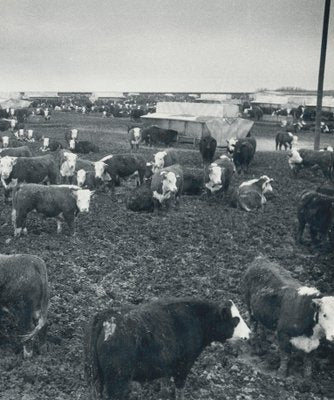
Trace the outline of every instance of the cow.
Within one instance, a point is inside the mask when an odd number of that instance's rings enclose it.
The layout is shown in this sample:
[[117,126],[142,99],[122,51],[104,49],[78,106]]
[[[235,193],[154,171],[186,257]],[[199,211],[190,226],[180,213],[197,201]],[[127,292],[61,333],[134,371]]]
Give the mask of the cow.
[[49,121],[50,119],[50,113],[48,109],[47,109],[43,110],[43,112],[45,121]]
[[250,136],[251,137],[240,138],[242,139],[231,138],[227,140],[226,139],[227,145],[227,149],[228,153],[232,155],[234,153],[235,147],[238,141],[239,142],[246,143],[250,143],[254,148],[254,154],[256,150],[256,140],[255,138]]
[[25,182],[28,183],[46,183],[55,184],[58,182],[59,172],[57,164],[51,155],[45,155],[47,156],[31,157],[17,157],[5,156],[0,159],[0,163],[1,181],[5,189],[5,203],[9,202],[9,196],[11,191],[17,184]]
[[17,120],[13,119],[1,119],[0,122],[0,131],[6,131],[11,129],[13,131],[17,124]]
[[207,165],[213,162],[215,151],[216,151],[217,143],[216,139],[215,139],[209,135],[207,135],[202,137],[199,143],[199,148],[202,158],[203,162],[203,166]]
[[205,175],[205,186],[207,190],[208,195],[218,194],[222,194],[226,193],[228,189],[235,170],[233,162],[226,155],[222,155],[219,159],[216,160],[208,166],[207,172]]
[[319,150],[321,151],[325,151],[334,152],[334,150],[332,146],[329,145],[327,146],[322,149]]
[[46,137],[43,137],[43,143],[41,148],[39,149],[43,152],[48,151],[54,152],[63,148],[63,145],[59,141],[53,140],[50,141],[50,138]]
[[291,276],[289,272],[281,266],[263,257],[257,257],[249,266],[245,274],[243,282],[243,289],[251,320],[255,322],[255,333],[258,329],[259,324],[275,332],[279,345],[281,360],[280,366],[278,371],[280,375],[287,375],[289,371],[288,364],[291,352],[298,351],[304,356],[304,374],[306,378],[311,374],[310,353],[318,348],[321,340],[325,339],[330,342],[334,342],[334,296],[324,296],[315,288],[305,286]]
[[82,188],[86,188],[91,190],[100,188],[102,185],[110,180],[109,174],[105,174],[102,178],[97,177],[97,176],[95,171],[87,171],[84,169],[80,169],[76,171],[76,176],[74,182],[77,185]]
[[204,173],[203,169],[195,168],[184,168],[183,166],[183,187],[182,194],[191,195],[197,195],[201,194],[204,187]]
[[150,212],[154,210],[154,206],[151,188],[145,185],[141,185],[133,189],[127,194],[126,201],[126,207],[131,210],[137,212],[144,212],[142,211]]
[[159,170],[153,174],[151,184],[150,186],[153,194],[154,210],[155,212],[160,210],[164,205],[167,211],[170,207],[171,202],[173,199],[177,208],[179,205],[179,199],[182,193],[183,189],[183,172],[182,168],[178,163],[173,165]]
[[333,175],[334,153],[330,151],[320,151],[304,149],[296,150],[296,149],[291,151],[288,162],[290,167],[296,176],[302,168],[312,168],[310,169],[320,168],[326,178],[331,179]]
[[239,187],[236,193],[236,205],[242,209],[248,212],[260,208],[262,209],[267,200],[264,194],[273,191],[271,183],[274,180],[265,175],[264,175],[259,178],[243,182]]
[[291,132],[278,132],[275,139],[276,147],[276,152],[278,149],[281,150],[283,145],[286,151],[289,147],[291,151],[293,145],[296,145],[298,140],[298,136],[293,135]]
[[143,183],[146,167],[146,163],[145,158],[141,156],[136,154],[129,154],[124,153],[126,154],[108,155],[99,160],[107,165],[105,172],[107,173],[107,180],[109,180],[112,191],[113,190],[120,178],[125,178],[137,172],[138,173],[139,183],[141,184]]
[[75,153],[87,154],[91,152],[99,152],[99,147],[93,143],[88,141],[76,141],[73,139],[71,139],[69,145],[71,151]]
[[301,194],[297,208],[297,216],[299,225],[298,228],[297,240],[301,243],[305,226],[309,225],[310,234],[312,242],[316,244],[321,241],[323,242],[327,235],[329,239],[334,245],[334,197],[329,195],[314,191],[306,190]]
[[1,289],[0,298],[0,313],[9,316],[12,321],[14,319],[17,331],[23,343],[23,354],[25,358],[32,357],[32,345],[36,338],[41,338],[42,333],[46,333],[46,327],[48,307],[49,303],[47,270],[44,261],[39,257],[28,254],[2,255],[0,257],[0,285]]
[[74,178],[75,173],[76,163],[78,156],[75,154],[69,151],[63,150],[59,150],[56,154],[56,158],[58,158],[60,174],[61,182],[64,183],[72,183]]
[[9,136],[2,136],[1,139],[2,148],[8,148],[9,144]]
[[76,142],[78,135],[78,129],[73,129],[75,128],[71,129],[71,131],[66,131],[65,134],[65,139],[67,143],[70,143],[70,140],[75,140]]
[[243,171],[244,173],[248,172],[249,165],[253,158],[256,150],[256,142],[255,138],[251,137],[249,138],[245,138],[237,140],[233,153],[233,161],[235,165],[236,169],[239,175]]
[[143,382],[165,377],[173,377],[176,390],[176,398],[180,399],[184,398],[183,392],[187,377],[194,363],[205,347],[216,341],[223,343],[229,339],[248,339],[250,331],[233,301],[222,301],[221,304],[195,298],[172,298],[158,300],[136,306],[115,307],[98,313],[92,318],[87,330],[85,344],[85,375],[91,391],[92,399],[122,399],[126,398],[131,381]]
[[179,157],[177,152],[173,149],[165,149],[167,150],[160,151],[154,154],[153,157],[153,161],[149,162],[146,163],[145,177],[145,181],[151,179],[152,175],[156,172],[165,167],[171,166],[171,165],[179,163]]
[[1,149],[0,150],[0,157],[10,156],[15,157],[32,157],[32,153],[28,146],[22,146],[18,147],[9,147]]
[[[90,184],[94,182],[95,186],[100,184],[110,182],[111,178],[109,174],[107,173],[107,169],[108,165],[102,161],[93,162],[89,160],[77,158],[75,167],[75,171],[83,170],[88,174],[84,175],[82,171],[79,175],[79,182],[84,182],[87,177],[87,183],[89,179]],[[94,178],[93,180],[90,178]],[[78,173],[77,176],[78,179]]]
[[40,213],[49,218],[56,218],[57,222],[57,233],[62,233],[62,223],[64,220],[67,224],[71,235],[76,231],[74,226],[75,218],[79,212],[88,212],[91,198],[93,192],[87,189],[82,189],[78,186],[72,185],[49,185],[49,186],[37,184],[21,184],[15,188],[13,195],[12,221],[14,229],[14,236],[17,237],[23,234],[27,235],[26,218],[29,212],[35,210]]
[[130,147],[131,145],[131,150],[137,150],[139,149],[139,145],[142,139],[141,135],[142,129],[138,127],[134,127],[132,128],[128,128],[128,132]]
[[177,141],[178,133],[177,131],[169,129],[163,129],[157,126],[152,126],[142,130],[142,141],[144,141],[146,145],[150,146],[155,145],[159,143],[164,143],[164,145],[168,147],[171,143]]

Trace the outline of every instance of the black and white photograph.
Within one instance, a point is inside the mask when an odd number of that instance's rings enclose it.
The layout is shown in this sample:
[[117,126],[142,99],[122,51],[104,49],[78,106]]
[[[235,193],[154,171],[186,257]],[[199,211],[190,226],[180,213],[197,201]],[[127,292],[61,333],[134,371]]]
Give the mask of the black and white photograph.
[[334,400],[334,5],[328,0],[0,0],[0,400]]

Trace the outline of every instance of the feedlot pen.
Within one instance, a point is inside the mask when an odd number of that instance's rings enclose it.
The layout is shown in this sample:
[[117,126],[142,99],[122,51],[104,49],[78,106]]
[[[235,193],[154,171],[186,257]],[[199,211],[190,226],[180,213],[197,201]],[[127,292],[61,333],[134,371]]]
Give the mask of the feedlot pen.
[[[13,400],[55,399],[60,400],[87,399],[87,392],[83,372],[83,337],[85,325],[95,312],[112,305],[145,301],[164,296],[198,296],[217,301],[232,299],[249,323],[240,283],[247,265],[256,256],[262,254],[290,270],[295,278],[326,293],[333,293],[334,257],[333,250],[326,244],[319,248],[312,247],[307,233],[304,246],[295,243],[297,197],[304,189],[313,189],[323,182],[323,176],[318,172],[302,171],[298,179],[292,177],[286,152],[262,151],[261,137],[274,148],[275,126],[255,124],[251,132],[258,139],[259,147],[247,176],[235,176],[228,195],[223,199],[209,201],[203,196],[182,196],[180,209],[157,215],[131,212],[125,208],[124,196],[136,184],[130,179],[117,188],[114,198],[110,193],[99,193],[93,198],[89,214],[79,215],[77,222],[77,235],[69,238],[66,234],[56,235],[56,221],[43,220],[32,213],[28,218],[28,236],[14,240],[11,222],[11,208],[2,202],[0,214],[1,235],[0,239],[1,253],[9,254],[22,253],[35,254],[45,260],[48,268],[50,287],[49,327],[46,353],[25,361],[7,345],[0,346],[0,399]],[[281,380],[276,373],[278,359],[275,347],[268,344],[263,354],[257,354],[248,343],[242,350],[230,345],[214,345],[205,350],[190,373],[186,388],[186,399],[209,399],[267,399],[334,399],[334,354],[332,349],[322,349],[315,355],[313,378],[306,383],[301,380],[301,366],[298,358],[294,362],[291,378]],[[64,142],[64,131],[76,127],[79,131],[79,140],[92,140],[100,147],[101,153],[87,156],[95,161],[108,154],[128,152],[127,125],[135,125],[131,120],[102,118],[98,115],[81,116],[75,113],[54,112],[48,124],[31,119],[25,128],[33,128],[34,132]],[[272,193],[262,211],[248,213],[229,207],[231,193],[242,181],[259,177],[265,174],[274,179]],[[131,399],[155,399],[160,398],[158,382],[133,388]],[[181,165],[202,167],[199,151],[185,145],[180,148]],[[148,159],[157,149],[144,147],[138,151]],[[322,134],[323,145],[334,143],[331,137]],[[39,142],[31,145],[36,155],[40,153]],[[311,134],[300,134],[306,141],[311,144]]]

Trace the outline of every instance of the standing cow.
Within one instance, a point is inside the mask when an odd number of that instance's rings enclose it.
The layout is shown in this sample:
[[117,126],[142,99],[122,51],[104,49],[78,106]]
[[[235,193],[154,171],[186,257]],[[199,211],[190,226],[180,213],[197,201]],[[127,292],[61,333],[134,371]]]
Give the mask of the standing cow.
[[235,168],[233,163],[228,156],[223,155],[208,166],[206,177],[206,181],[205,186],[207,190],[207,194],[209,195],[226,193],[229,187],[232,178],[234,173]]
[[233,155],[233,161],[235,165],[236,169],[239,175],[243,171],[244,173],[248,172],[249,165],[253,158],[256,150],[256,142],[255,138],[251,137],[249,138],[245,138],[237,140],[234,148]]
[[131,146],[131,150],[137,150],[139,149],[139,145],[142,139],[141,133],[142,131],[142,129],[138,127],[134,127],[132,128],[128,128],[128,134],[130,146]]
[[179,204],[179,199],[183,190],[183,172],[182,168],[178,163],[173,165],[159,170],[153,174],[151,184],[151,188],[153,195],[154,211],[159,211],[164,205],[168,211],[170,207],[171,201],[174,200],[176,208]]
[[251,320],[255,322],[256,332],[259,324],[275,332],[279,344],[281,359],[279,373],[285,376],[288,372],[288,363],[292,351],[299,351],[304,357],[304,374],[308,377],[311,373],[311,366],[310,353],[318,348],[322,338],[334,343],[334,296],[324,296],[315,288],[305,286],[291,276],[289,272],[279,265],[259,256],[254,260],[247,269],[244,279],[243,289]]
[[211,135],[207,135],[202,137],[199,143],[199,148],[202,158],[203,162],[203,166],[205,166],[213,162],[214,157],[217,145],[217,141]]
[[236,199],[237,204],[235,205],[248,212],[260,208],[262,209],[267,200],[264,195],[265,193],[272,192],[271,182],[274,180],[265,175],[257,179],[253,179],[248,181],[243,182],[239,187],[236,194],[237,198]]
[[58,159],[61,181],[61,183],[66,183],[70,184],[73,183],[74,177],[75,175],[76,163],[78,156],[75,154],[69,151],[64,150],[60,150],[56,155],[57,160]]
[[289,147],[291,151],[293,145],[296,145],[298,140],[298,136],[294,136],[292,133],[288,132],[278,132],[275,139],[276,147],[276,152],[279,148],[280,151],[283,145],[286,151],[288,148]]
[[75,153],[87,154],[91,152],[99,152],[99,147],[93,143],[89,141],[77,141],[73,139],[71,139],[69,143],[70,150]]
[[179,157],[177,152],[173,149],[165,149],[167,150],[160,151],[154,154],[153,157],[153,161],[146,163],[145,177],[145,181],[146,180],[150,179],[153,174],[163,168],[179,163]]
[[240,314],[235,304],[231,301],[224,302],[220,305],[209,301],[192,298],[173,298],[156,301],[138,306],[115,307],[99,313],[94,316],[87,331],[85,347],[85,370],[86,378],[91,390],[91,396],[95,399],[125,399],[128,393],[131,381],[145,382],[164,377],[173,377],[176,390],[176,399],[184,399],[183,393],[187,377],[194,363],[203,350],[214,341],[224,342],[229,339],[236,338],[248,339],[250,331]]
[[316,168],[320,168],[326,178],[331,179],[333,175],[334,153],[330,151],[320,151],[304,149],[298,150],[292,150],[288,162],[290,167],[296,176],[302,168],[309,168],[313,169]]
[[62,229],[62,222],[65,221],[69,228],[70,234],[73,234],[75,230],[74,222],[76,217],[79,212],[88,212],[92,193],[90,190],[81,188],[73,185],[49,185],[49,186],[34,184],[22,184],[17,187],[13,194],[12,220],[14,229],[14,236],[20,236],[22,232],[27,235],[26,218],[29,212],[35,210],[47,217],[56,218],[57,222],[57,233],[61,233]]
[[1,289],[0,296],[0,309],[3,314],[10,316],[11,320],[14,318],[15,322],[24,344],[23,352],[25,357],[30,357],[32,354],[31,346],[34,338],[40,335],[46,328],[48,306],[49,302],[48,295],[48,287],[47,270],[44,261],[40,258],[32,255],[24,254],[17,254],[15,255],[0,255],[0,285]]

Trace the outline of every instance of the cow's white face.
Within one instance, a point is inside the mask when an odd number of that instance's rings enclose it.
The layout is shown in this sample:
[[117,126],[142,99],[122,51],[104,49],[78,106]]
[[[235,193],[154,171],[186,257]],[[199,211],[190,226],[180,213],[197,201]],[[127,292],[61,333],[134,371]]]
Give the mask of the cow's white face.
[[234,329],[234,330],[232,338],[241,339],[249,339],[250,334],[251,332],[249,328],[241,316],[238,309],[231,299],[231,310],[232,318],[237,317],[239,318],[239,322],[238,324]]
[[291,151],[291,154],[288,161],[291,168],[293,168],[293,165],[296,164],[300,164],[304,161],[303,160],[298,151],[294,149],[294,150]]
[[332,146],[327,146],[326,150],[330,152],[333,152],[334,150]]
[[140,138],[141,128],[137,127],[132,129],[134,130],[133,131],[135,139],[138,140]]
[[156,153],[154,156],[154,161],[153,172],[155,172],[160,169],[164,167],[164,157],[168,154],[164,151],[163,151]]
[[90,190],[86,189],[81,189],[73,191],[73,195],[75,196],[78,209],[81,211],[79,212],[88,212],[89,210],[91,196],[92,192]]
[[81,170],[77,171],[77,182],[78,186],[82,187],[84,185],[86,178],[86,171],[83,169],[79,169]]
[[34,130],[30,129],[28,131],[28,137],[30,140],[33,136],[33,131]]
[[318,310],[319,314],[318,315],[318,322],[323,330],[328,341],[334,341],[334,296],[326,296],[319,299],[313,299],[313,303],[314,303],[319,307]]
[[271,179],[267,176],[263,176],[259,179],[265,179],[265,181],[262,186],[262,191],[263,195],[265,193],[272,192],[273,190],[273,189],[270,183],[274,180],[272,179]]
[[24,136],[24,129],[19,129],[19,136],[22,137]]
[[12,171],[13,167],[16,163],[17,159],[17,157],[14,157],[7,156],[0,158],[0,171],[2,179],[8,179]]
[[94,163],[95,175],[98,178],[102,179],[102,177],[105,171],[107,166],[104,162],[100,161],[98,161]]
[[176,173],[171,172],[165,173],[163,171],[162,176],[163,174],[162,190],[163,194],[172,193],[176,193],[177,191],[177,185],[176,187],[177,178],[175,174]]
[[209,178],[213,185],[221,185],[221,174],[222,172],[221,167],[211,164],[209,171]]
[[15,113],[15,109],[11,108],[13,109],[10,109],[10,113],[13,117]]
[[71,137],[72,139],[76,139],[78,134],[78,130],[76,129],[71,129]]
[[75,149],[75,140],[73,139],[71,139],[69,143],[70,149],[73,149],[71,150]]
[[45,147],[45,148],[49,146],[49,138],[44,138],[43,141],[43,147]]
[[9,143],[9,138],[8,136],[4,136],[3,135],[2,140],[3,147],[8,147]]
[[17,122],[15,119],[11,119],[10,122],[12,130],[15,126],[16,126]]
[[68,152],[64,152],[64,161],[61,167],[61,172],[62,176],[72,176],[74,173],[76,164],[77,156],[78,155]]
[[235,148],[235,146],[237,142],[237,140],[233,138],[232,138],[228,140],[227,141],[227,147],[229,152],[232,153],[233,153],[233,152]]
[[44,112],[44,114],[46,117],[47,115],[48,117],[49,111],[47,108]]

